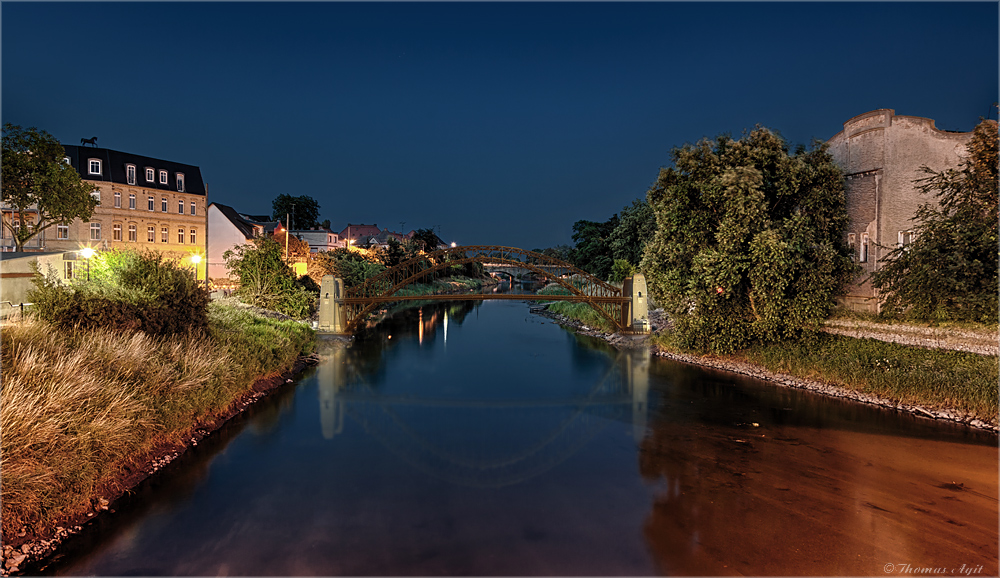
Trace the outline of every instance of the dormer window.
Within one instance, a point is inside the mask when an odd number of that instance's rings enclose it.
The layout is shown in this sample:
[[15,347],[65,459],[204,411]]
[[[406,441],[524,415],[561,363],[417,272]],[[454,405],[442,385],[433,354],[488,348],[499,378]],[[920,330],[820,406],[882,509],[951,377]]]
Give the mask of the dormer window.
[[176,173],[176,181],[177,191],[184,192],[184,173]]
[[154,170],[152,167],[146,167],[145,170],[145,178],[146,182],[150,182],[150,183],[154,182],[155,179]]
[[92,158],[88,162],[88,173],[92,175],[102,175],[101,164],[101,160]]
[[165,170],[160,170],[159,173],[159,183],[164,185],[168,183],[168,172]]
[[136,165],[127,164],[126,167],[126,171],[127,183],[130,185],[136,185]]
[[63,160],[66,165],[71,165],[71,161],[70,157],[64,157]]

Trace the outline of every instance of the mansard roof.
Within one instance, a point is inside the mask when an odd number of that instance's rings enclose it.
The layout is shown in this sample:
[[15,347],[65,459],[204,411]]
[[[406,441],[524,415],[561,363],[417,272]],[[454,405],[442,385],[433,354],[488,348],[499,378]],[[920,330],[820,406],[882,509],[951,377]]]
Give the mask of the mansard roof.
[[[206,195],[205,187],[199,167],[191,165],[102,148],[63,144],[64,148],[71,164],[84,180],[110,182],[127,185],[126,165],[130,164],[136,166],[136,183],[132,186],[140,186],[147,189],[154,189],[177,192],[176,173],[184,173],[184,192],[189,194]],[[102,161],[102,175],[89,174],[88,159],[98,159]],[[153,182],[147,182],[144,177],[147,166],[157,171]],[[165,185],[159,182],[158,170],[166,170],[168,174],[168,181]]]

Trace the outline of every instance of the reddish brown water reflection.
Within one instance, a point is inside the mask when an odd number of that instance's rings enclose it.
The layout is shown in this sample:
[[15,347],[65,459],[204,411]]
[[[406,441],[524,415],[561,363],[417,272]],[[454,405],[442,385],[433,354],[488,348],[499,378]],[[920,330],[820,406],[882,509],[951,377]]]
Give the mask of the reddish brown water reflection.
[[998,453],[995,447],[788,425],[725,427],[658,421],[640,446],[640,469],[644,479],[660,483],[643,531],[661,573],[696,575],[752,574],[757,575],[909,575],[927,567],[947,574],[998,575]]

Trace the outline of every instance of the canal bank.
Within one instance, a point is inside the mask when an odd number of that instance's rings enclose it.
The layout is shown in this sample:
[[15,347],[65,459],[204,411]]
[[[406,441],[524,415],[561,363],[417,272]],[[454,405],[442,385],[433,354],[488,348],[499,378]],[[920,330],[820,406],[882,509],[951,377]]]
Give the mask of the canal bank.
[[[193,337],[153,339],[140,333],[129,337],[102,331],[82,331],[72,335],[51,334],[35,320],[4,327],[4,546],[0,556],[0,575],[35,571],[62,543],[116,506],[114,502],[249,407],[318,361],[311,352],[315,338],[307,326],[270,312],[216,303],[210,308],[211,332],[200,339]],[[105,408],[99,418],[76,413],[96,405]],[[98,422],[117,420],[104,431]],[[76,385],[65,393],[58,384]],[[220,360],[230,360],[220,368]]]
[[[959,423],[973,428],[1000,433],[1000,425],[995,415],[991,421],[988,417],[959,410],[952,407],[939,407],[932,404],[903,403],[886,397],[863,392],[832,381],[823,381],[769,370],[759,365],[734,356],[699,355],[674,351],[650,343],[649,336],[638,337],[608,333],[588,326],[575,319],[548,311],[543,304],[531,308],[532,312],[552,319],[562,325],[584,334],[600,338],[619,348],[650,347],[652,354],[660,357],[731,372],[759,379],[779,385],[811,391],[834,397],[882,407],[929,419]],[[654,334],[669,329],[669,320],[663,310],[650,311],[651,328]],[[868,328],[866,338],[874,338],[880,334]],[[936,342],[946,342],[947,340],[937,337]],[[920,339],[927,339],[922,333]]]

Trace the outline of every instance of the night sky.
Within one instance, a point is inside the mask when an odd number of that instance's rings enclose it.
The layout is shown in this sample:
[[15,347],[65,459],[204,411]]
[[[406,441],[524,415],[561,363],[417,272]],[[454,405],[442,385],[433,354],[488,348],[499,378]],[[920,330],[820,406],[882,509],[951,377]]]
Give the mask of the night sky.
[[250,214],[271,213],[271,200],[280,193],[314,196],[337,232],[350,221],[393,229],[438,228],[445,242],[510,245],[530,249],[571,243],[572,224],[579,219],[603,221],[646,192],[675,147],[726,132],[736,136],[758,124],[777,130],[793,145],[832,138],[849,118],[880,107],[934,119],[939,129],[970,131],[998,99],[998,3],[434,3],[2,3],[2,121],[44,129],[68,145],[96,135],[98,146],[200,166],[211,200]]

